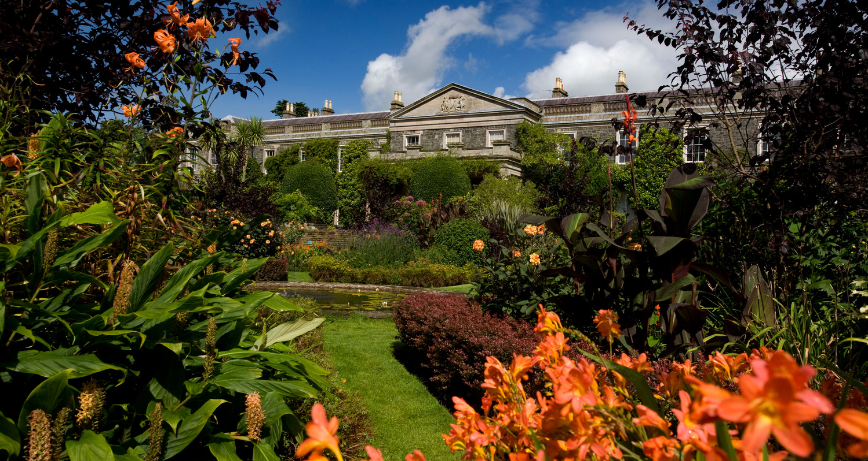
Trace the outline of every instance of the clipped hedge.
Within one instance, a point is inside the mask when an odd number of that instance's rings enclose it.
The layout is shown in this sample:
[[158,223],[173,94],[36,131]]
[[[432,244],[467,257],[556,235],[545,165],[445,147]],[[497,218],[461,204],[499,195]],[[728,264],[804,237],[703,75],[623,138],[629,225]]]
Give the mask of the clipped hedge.
[[446,250],[446,258],[449,263],[459,266],[463,266],[470,262],[481,266],[482,260],[480,252],[473,250],[473,244],[475,240],[489,241],[489,231],[475,220],[461,218],[450,221],[437,230],[433,240],[433,246]]
[[[395,303],[394,318],[400,338],[413,356],[413,362],[418,361],[441,399],[457,396],[463,397],[469,402],[478,402],[482,395],[481,385],[484,379],[484,368],[487,356],[493,356],[505,364],[511,363],[514,354],[531,355],[538,342],[533,330],[533,325],[524,320],[484,313],[479,306],[458,295],[444,295],[418,294],[407,297]],[[536,390],[541,390],[542,379],[538,371],[525,385],[529,395],[535,395]]]
[[255,281],[286,281],[288,277],[288,259],[284,257],[282,258],[270,258],[255,275]]
[[425,161],[414,173],[410,183],[410,196],[428,201],[441,198],[444,203],[454,197],[465,197],[471,192],[471,181],[461,164],[453,158],[444,156],[438,156]]
[[325,165],[312,161],[305,161],[291,167],[285,176],[281,185],[281,193],[289,194],[297,190],[301,192],[313,206],[319,208],[321,212],[330,214],[336,210],[338,205],[337,198],[337,188],[333,174]]
[[473,273],[470,269],[447,265],[418,262],[412,262],[400,268],[372,267],[363,269],[355,269],[346,261],[329,256],[315,256],[308,259],[308,270],[312,278],[319,282],[330,282],[396,285],[420,287],[437,287],[467,284]]

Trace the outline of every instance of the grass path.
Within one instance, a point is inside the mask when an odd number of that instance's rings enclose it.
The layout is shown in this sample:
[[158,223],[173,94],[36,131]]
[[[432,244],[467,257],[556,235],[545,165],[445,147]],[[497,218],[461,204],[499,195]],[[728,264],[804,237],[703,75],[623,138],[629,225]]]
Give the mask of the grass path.
[[451,454],[440,434],[447,433],[453,420],[451,414],[430,395],[423,384],[406,370],[394,357],[391,350],[397,331],[391,319],[371,319],[361,316],[353,316],[349,318],[331,318],[324,326],[325,347],[347,388],[360,392],[369,412],[375,433],[373,446],[381,449],[385,460],[399,461],[415,449],[420,449],[428,461],[448,460],[453,461],[460,459],[460,454]]

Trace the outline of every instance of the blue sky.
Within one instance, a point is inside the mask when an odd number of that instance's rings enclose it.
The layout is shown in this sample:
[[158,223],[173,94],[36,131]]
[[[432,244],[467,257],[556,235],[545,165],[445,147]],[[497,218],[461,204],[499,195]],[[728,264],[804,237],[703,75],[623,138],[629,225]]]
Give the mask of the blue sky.
[[284,0],[277,13],[281,28],[275,33],[244,40],[240,49],[256,52],[261,60],[260,69],[271,67],[279,81],[268,81],[261,96],[249,95],[246,100],[227,93],[211,107],[216,117],[230,116],[274,118],[269,112],[277,100],[303,101],[313,107],[322,107],[325,99],[331,99],[336,113],[387,110],[394,91],[402,91],[405,104],[451,82],[503,97],[529,96],[536,98],[549,97],[556,77],[561,77],[570,96],[612,93],[619,69],[625,71],[631,91],[655,90],[676,66],[675,52],[627,30],[621,18],[628,13],[642,23],[668,29],[670,23],[662,17],[652,0],[630,0],[621,4],[597,1],[573,2],[542,2],[538,0],[491,0],[484,2],[345,0],[297,1]]

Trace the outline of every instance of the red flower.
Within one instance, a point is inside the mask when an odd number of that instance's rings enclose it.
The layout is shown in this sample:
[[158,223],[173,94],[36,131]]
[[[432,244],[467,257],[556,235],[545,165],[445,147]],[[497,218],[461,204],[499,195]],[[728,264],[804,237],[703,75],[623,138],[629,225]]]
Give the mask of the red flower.
[[184,130],[180,127],[175,127],[165,133],[170,138],[174,138],[182,134]]
[[134,117],[141,111],[141,107],[138,105],[134,105],[130,106],[123,106],[122,109],[125,117]]
[[8,168],[14,168],[18,171],[13,175],[17,176],[23,169],[22,164],[19,158],[14,154],[9,154],[0,158],[0,162]]

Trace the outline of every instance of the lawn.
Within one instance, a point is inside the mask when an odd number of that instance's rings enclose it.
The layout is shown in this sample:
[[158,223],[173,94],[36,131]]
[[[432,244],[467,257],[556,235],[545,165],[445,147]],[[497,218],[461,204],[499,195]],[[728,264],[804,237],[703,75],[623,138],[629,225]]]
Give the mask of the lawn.
[[308,272],[288,272],[288,281],[291,282],[315,282],[311,277]]
[[401,459],[415,449],[420,449],[428,461],[447,460],[454,461],[460,458],[459,453],[452,455],[440,435],[448,432],[453,421],[451,414],[430,395],[424,385],[398,362],[392,354],[392,347],[397,331],[391,319],[371,319],[361,316],[352,316],[348,318],[331,318],[324,326],[325,348],[342,378],[346,380],[346,388],[360,392],[369,412],[374,429],[374,446],[381,449],[384,459]]
[[473,284],[461,284],[463,285],[458,285],[436,288],[445,291],[462,292],[460,293],[470,294],[473,289]]

